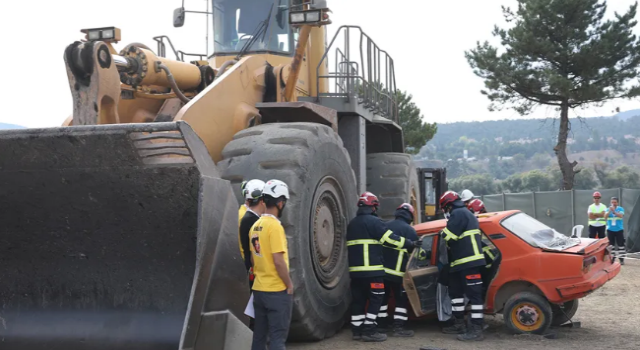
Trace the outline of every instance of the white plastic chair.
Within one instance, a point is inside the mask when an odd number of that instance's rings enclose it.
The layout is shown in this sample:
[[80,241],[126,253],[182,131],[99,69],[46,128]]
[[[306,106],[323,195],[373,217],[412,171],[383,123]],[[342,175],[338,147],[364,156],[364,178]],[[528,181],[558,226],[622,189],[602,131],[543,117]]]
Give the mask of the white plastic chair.
[[583,228],[584,230],[584,225],[575,225],[572,230],[571,238],[580,238],[582,234]]

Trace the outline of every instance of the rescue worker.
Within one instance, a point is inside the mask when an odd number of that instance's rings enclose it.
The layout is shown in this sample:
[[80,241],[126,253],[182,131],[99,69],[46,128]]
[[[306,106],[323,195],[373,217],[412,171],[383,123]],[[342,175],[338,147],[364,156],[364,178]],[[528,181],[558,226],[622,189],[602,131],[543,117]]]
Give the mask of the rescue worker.
[[487,213],[486,209],[482,200],[478,199],[473,199],[468,203],[467,207],[472,213],[476,214],[480,214]]
[[264,211],[264,205],[262,195],[262,193],[265,183],[258,179],[254,179],[247,182],[243,191],[245,200],[245,204],[247,207],[245,214],[240,219],[239,230],[239,234],[238,238],[240,243],[240,247],[247,272],[250,272],[252,264],[251,263],[251,256],[249,240],[249,233],[253,225],[260,217]]
[[290,197],[288,187],[284,182],[277,180],[269,180],[265,185],[263,191],[263,199],[266,207],[265,211],[251,229],[251,250],[256,274],[256,278],[253,287],[253,302],[255,314],[255,325],[253,335],[252,350],[265,350],[268,342],[270,350],[284,350],[292,316],[293,294],[294,287],[290,276],[289,267],[288,246],[285,231],[280,221],[287,202]]
[[[395,303],[395,307],[392,326],[393,332],[393,336],[400,337],[413,337],[414,331],[405,329],[404,326],[408,318],[407,308],[408,306],[408,298],[405,290],[403,286],[403,277],[405,273],[409,255],[412,249],[385,246],[383,250],[384,268],[386,274],[384,278],[385,288],[385,293],[382,305],[378,314],[378,318],[379,330],[388,331],[389,321],[389,313],[388,304],[391,294],[393,294]],[[386,223],[387,228],[399,236],[411,241],[418,242],[418,237],[414,228],[409,224],[413,223],[415,211],[413,206],[407,203],[403,203],[395,210],[395,220]]]
[[471,201],[474,197],[474,195],[471,190],[466,189],[461,192],[460,197],[465,206],[468,207]]
[[[452,326],[443,328],[443,332],[449,334],[458,334],[458,339],[463,341],[484,339],[483,334],[483,312],[484,308],[482,270],[486,263],[482,248],[482,243],[478,220],[465,206],[458,194],[452,191],[446,191],[440,199],[440,206],[445,213],[451,213],[445,229],[441,233],[443,239],[447,244],[449,255],[449,292],[452,303],[452,311],[456,322]],[[464,298],[465,294],[471,306],[471,320],[467,328],[464,319]]]
[[[254,223],[257,222],[260,217],[264,212],[265,209],[262,194],[265,183],[262,180],[254,179],[242,184],[245,202],[248,206],[244,215],[240,220],[238,241],[239,239],[240,248],[248,275],[249,279],[250,293],[253,286],[254,278],[251,255],[250,244],[250,231]],[[254,330],[254,319],[250,318],[249,329]]]
[[376,214],[379,204],[378,198],[370,192],[364,192],[358,200],[358,215],[349,222],[347,229],[347,244],[352,297],[351,316],[353,339],[369,342],[378,342],[387,340],[386,334],[378,333],[376,321],[385,293],[384,279],[385,273],[383,261],[383,245],[400,249],[407,249],[414,246],[414,241],[399,236],[393,233]]
[[[243,198],[245,198],[245,202],[240,206],[238,214],[238,226],[240,226],[240,222],[246,212],[248,207],[249,207],[245,196],[246,196],[245,188],[248,181],[243,181],[240,186],[242,199]],[[242,246],[241,248],[240,247],[242,253]]]
[[601,198],[601,193],[597,191],[593,193],[593,201],[595,202],[588,207],[589,227],[589,238],[596,238],[600,239],[605,238],[606,220],[605,215],[607,211],[607,207],[600,202]]

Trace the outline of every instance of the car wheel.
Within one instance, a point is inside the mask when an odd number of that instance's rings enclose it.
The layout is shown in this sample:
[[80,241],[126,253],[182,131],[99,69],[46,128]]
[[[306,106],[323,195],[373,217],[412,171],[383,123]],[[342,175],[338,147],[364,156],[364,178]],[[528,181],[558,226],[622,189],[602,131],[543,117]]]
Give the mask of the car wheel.
[[510,331],[516,334],[544,334],[551,324],[553,315],[550,303],[543,296],[529,292],[521,292],[515,294],[509,298],[505,304],[503,313],[505,324]]
[[559,326],[571,320],[576,313],[578,308],[579,302],[578,298],[561,304],[551,304],[553,319],[551,325],[554,326]]

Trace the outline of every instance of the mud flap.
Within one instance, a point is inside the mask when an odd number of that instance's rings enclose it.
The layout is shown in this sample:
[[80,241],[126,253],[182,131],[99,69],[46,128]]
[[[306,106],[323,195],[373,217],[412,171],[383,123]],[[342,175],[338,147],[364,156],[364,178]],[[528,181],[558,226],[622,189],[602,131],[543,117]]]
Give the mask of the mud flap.
[[237,248],[237,202],[228,181],[221,179],[203,143],[185,122],[166,123],[110,125],[0,131],[0,334],[3,349],[171,349],[199,349],[216,341],[218,349],[244,348],[251,336],[243,311],[249,296],[245,269]]

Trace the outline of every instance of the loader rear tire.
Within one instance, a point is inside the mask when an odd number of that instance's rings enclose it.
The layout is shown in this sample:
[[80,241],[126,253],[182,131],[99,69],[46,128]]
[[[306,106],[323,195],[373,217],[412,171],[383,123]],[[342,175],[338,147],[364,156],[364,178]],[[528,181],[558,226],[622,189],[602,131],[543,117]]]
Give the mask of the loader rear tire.
[[417,171],[413,163],[411,155],[403,153],[373,153],[367,155],[367,191],[371,192],[377,196],[380,202],[378,214],[383,220],[389,220],[394,219],[394,214],[397,207],[406,202],[412,204],[415,210],[414,224],[420,223],[423,209],[420,198],[420,190]]
[[241,202],[239,185],[243,181],[255,178],[264,180],[279,179],[288,184],[291,197],[281,218],[288,240],[290,271],[294,284],[294,305],[289,340],[301,341],[318,340],[331,336],[342,327],[350,304],[350,293],[346,244],[346,229],[348,223],[355,215],[357,197],[355,176],[350,164],[350,159],[338,135],[329,127],[313,123],[281,123],[255,126],[237,133],[234,138],[223,150],[223,160],[218,163],[223,178],[231,181],[240,204]]

